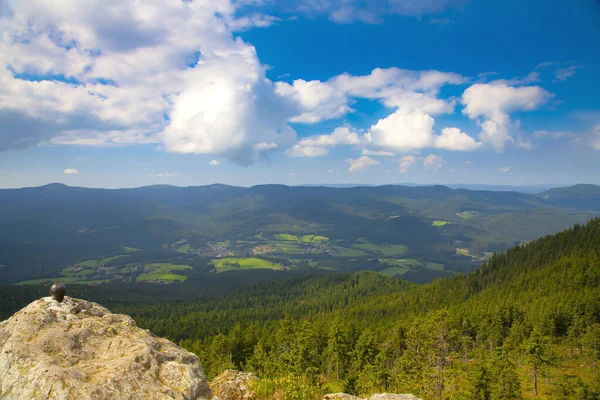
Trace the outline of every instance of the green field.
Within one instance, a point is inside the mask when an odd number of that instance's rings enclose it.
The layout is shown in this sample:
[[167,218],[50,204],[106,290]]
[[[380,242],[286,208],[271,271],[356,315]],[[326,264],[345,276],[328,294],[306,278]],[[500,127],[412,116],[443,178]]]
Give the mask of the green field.
[[109,262],[120,258],[124,258],[128,256],[126,255],[114,255],[116,256],[106,257],[99,260],[97,259],[91,259],[83,261],[77,264],[76,265],[76,266],[81,267],[92,267],[105,266],[105,264]]
[[57,277],[53,278],[48,278],[32,280],[22,281],[15,284],[18,285],[32,285],[51,284],[55,282],[61,282],[67,284],[93,284],[108,283],[110,280],[98,280],[80,281],[76,281],[76,277]]
[[5,266],[2,264],[0,264],[0,268],[3,268]]
[[379,262],[388,264],[392,266],[406,267],[411,268],[418,268],[423,267],[423,263],[421,261],[414,259],[379,259]]
[[238,270],[259,269],[272,269],[281,268],[281,265],[272,262],[267,260],[256,258],[238,258],[230,257],[227,258],[212,260],[212,262],[215,267],[217,273],[234,270]]
[[433,262],[425,261],[425,266],[429,269],[439,271],[443,271],[444,267],[444,265],[442,264]]
[[290,242],[269,242],[268,244],[274,248],[276,253],[295,254],[304,254],[305,252],[304,248],[298,243]]
[[432,222],[432,225],[438,227],[443,227],[443,226],[451,224],[451,222],[447,221],[440,220],[436,220]]
[[274,235],[276,240],[283,241],[298,242],[302,241],[301,240],[298,236],[290,234],[284,233],[282,234],[276,234]]
[[176,249],[176,252],[186,254],[194,251],[190,245],[188,244],[186,244],[181,246]]
[[385,245],[376,245],[369,242],[363,239],[358,239],[352,247],[371,252],[375,253],[379,253],[387,256],[396,255],[400,255],[404,254],[408,251],[408,247],[404,245],[397,244]]
[[409,271],[410,269],[406,267],[390,267],[378,272],[384,275],[392,277],[398,275],[402,275]]
[[134,252],[141,251],[138,248],[130,247],[124,247],[124,251],[128,252],[132,253],[130,252]]
[[357,249],[341,247],[342,246],[333,246],[338,252],[337,256],[344,257],[358,257],[366,255],[364,252]]
[[151,271],[140,275],[136,279],[137,282],[152,281],[182,282],[186,280],[188,276],[174,274],[171,272],[176,271],[190,270],[193,268],[188,265],[179,265],[168,263],[152,263],[144,265],[146,268],[151,269]]
[[329,241],[329,238],[319,235],[306,235],[302,236],[302,241],[306,243],[320,243]]
[[444,267],[444,265],[440,263],[431,262],[427,261],[421,261],[414,259],[379,259],[379,262],[388,264],[392,266],[408,269],[415,269],[426,268],[431,270],[442,271]]

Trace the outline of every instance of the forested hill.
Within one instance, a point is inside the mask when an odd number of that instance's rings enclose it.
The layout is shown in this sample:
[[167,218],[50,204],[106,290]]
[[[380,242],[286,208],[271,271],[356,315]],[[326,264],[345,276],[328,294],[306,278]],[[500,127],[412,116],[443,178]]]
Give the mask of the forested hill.
[[264,378],[284,383],[285,379],[310,383],[315,391],[322,390],[318,380],[357,393],[366,394],[385,391],[413,393],[427,399],[514,399],[534,396],[534,386],[539,398],[566,399],[598,399],[598,365],[600,349],[600,218],[590,222],[497,255],[471,274],[438,280],[428,285],[413,287],[367,272],[334,277],[316,276],[255,286],[232,295],[201,303],[142,305],[118,310],[130,313],[142,325],[159,334],[167,335],[200,355],[209,375],[231,366],[252,370]]

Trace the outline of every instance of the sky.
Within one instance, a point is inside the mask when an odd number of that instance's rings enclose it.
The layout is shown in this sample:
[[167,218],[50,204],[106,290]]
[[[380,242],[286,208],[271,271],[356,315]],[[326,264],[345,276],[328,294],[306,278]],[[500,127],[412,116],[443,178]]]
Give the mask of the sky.
[[183,186],[219,183],[246,186],[270,183],[289,184],[439,184],[466,183],[514,185],[600,183],[600,2],[596,0],[197,0],[61,0],[0,0],[0,188],[35,186],[58,182],[74,186],[117,188],[164,184]]

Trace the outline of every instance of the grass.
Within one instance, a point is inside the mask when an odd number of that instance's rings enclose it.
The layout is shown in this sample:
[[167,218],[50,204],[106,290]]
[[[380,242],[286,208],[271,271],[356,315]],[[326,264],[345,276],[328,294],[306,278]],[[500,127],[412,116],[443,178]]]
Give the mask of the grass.
[[466,211],[462,212],[456,213],[457,216],[464,219],[469,219],[477,217],[481,215],[481,213],[477,211]]
[[141,251],[137,248],[131,247],[124,247],[124,251],[132,253],[133,252]]
[[357,249],[341,247],[342,246],[333,246],[338,252],[337,256],[344,257],[358,257],[366,255],[364,252]]
[[299,243],[289,242],[268,242],[274,248],[276,253],[297,254],[301,254],[305,253],[304,249],[300,245]]
[[83,261],[77,264],[76,265],[76,266],[81,267],[90,267],[105,266],[105,264],[111,261],[118,259],[127,257],[129,255],[116,255],[114,256],[106,257],[99,260],[97,259],[91,259]]
[[411,269],[406,267],[401,267],[395,266],[397,267],[390,267],[378,272],[381,274],[392,277],[398,275],[402,275],[409,271]]
[[179,265],[168,263],[152,263],[144,265],[146,268],[151,269],[151,271],[140,275],[136,279],[137,282],[152,281],[182,282],[186,280],[188,276],[174,274],[171,272],[176,271],[190,270],[193,268],[188,265]]
[[186,244],[181,246],[176,249],[176,252],[185,254],[189,253],[193,251],[192,247],[188,244]]
[[258,234],[253,236],[255,237],[255,238],[266,241],[267,240],[269,240],[265,237],[264,237],[263,233],[265,232],[262,231]]
[[23,281],[16,283],[16,285],[33,285],[50,284],[56,282],[61,282],[67,284],[93,284],[108,283],[110,280],[97,280],[81,281],[83,280],[76,281],[76,277],[56,277],[54,278],[48,278],[31,280]]
[[379,259],[379,262],[384,263],[386,263],[392,266],[406,267],[411,268],[416,268],[423,267],[423,263],[421,261],[414,259]]
[[301,241],[299,237],[295,235],[284,233],[282,234],[275,234],[275,239],[280,241],[284,241],[299,242]]
[[382,254],[386,256],[396,255],[400,255],[404,254],[408,251],[408,247],[404,245],[397,244],[385,245],[376,245],[369,242],[363,239],[358,239],[352,247],[371,252],[376,253]]
[[320,243],[329,241],[329,238],[319,235],[303,235],[302,237],[302,241],[306,243]]
[[425,261],[425,264],[428,269],[433,270],[439,271],[443,271],[444,267],[444,265],[442,264],[433,262]]
[[414,259],[379,259],[379,262],[388,264],[394,267],[387,268],[389,269],[395,267],[403,268],[408,270],[409,269],[427,268],[428,269],[438,271],[443,271],[444,266],[443,264],[427,261],[422,261]]
[[6,265],[1,264],[0,263],[0,268],[2,268]]
[[256,258],[237,258],[231,257],[220,259],[212,260],[212,262],[215,267],[217,273],[234,270],[238,270],[261,269],[274,269],[282,267],[280,265],[267,260]]
[[443,226],[451,224],[451,222],[447,221],[440,220],[436,220],[432,222],[432,225],[438,227],[443,227]]

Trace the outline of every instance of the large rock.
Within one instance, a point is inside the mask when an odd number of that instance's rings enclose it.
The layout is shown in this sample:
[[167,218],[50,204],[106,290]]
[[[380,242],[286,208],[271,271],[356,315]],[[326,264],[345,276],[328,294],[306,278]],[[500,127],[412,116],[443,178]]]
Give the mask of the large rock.
[[150,332],[139,328],[129,316],[114,314],[95,303],[67,297],[61,304],[49,297],[35,301],[0,324],[0,399],[22,400],[41,399],[81,400],[94,399],[211,399],[211,393],[196,356],[166,340],[157,337]]
[[323,400],[361,400],[360,398],[355,396],[344,393],[335,393],[331,394],[328,394],[323,397]]
[[227,370],[218,376],[209,384],[213,392],[213,400],[243,400],[252,399],[255,395],[252,385],[258,383],[258,379],[254,374],[231,370]]

